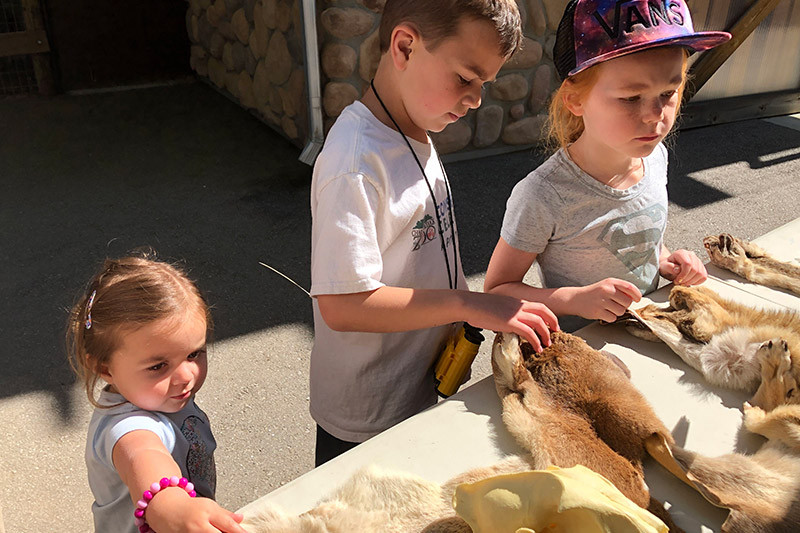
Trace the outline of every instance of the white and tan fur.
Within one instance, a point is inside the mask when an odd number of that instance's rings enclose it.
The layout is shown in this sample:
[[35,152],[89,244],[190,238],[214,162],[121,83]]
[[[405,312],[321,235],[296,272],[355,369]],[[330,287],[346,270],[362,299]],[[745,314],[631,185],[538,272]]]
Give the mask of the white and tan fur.
[[[765,403],[764,391],[758,390],[762,383],[761,362],[757,354],[760,346],[770,341],[787,343],[793,379],[800,380],[800,315],[791,311],[769,311],[757,309],[724,299],[711,290],[702,287],[690,288],[676,286],[671,290],[668,308],[664,309],[651,305],[630,313],[647,328],[638,328],[629,321],[629,331],[636,336],[665,342],[688,364],[698,370],[711,384],[754,393],[751,403],[769,410],[785,402],[781,400]],[[713,264],[731,271],[757,283],[790,290],[800,294],[800,266],[776,260],[755,244],[725,234],[706,237],[703,242]],[[789,401],[800,401],[800,396],[791,388]]]
[[724,299],[708,288],[674,286],[670,292],[669,307],[663,308],[656,305],[649,305],[631,313],[646,329],[636,326],[628,320],[628,330],[634,335],[654,341],[663,341],[689,365],[700,372],[710,384],[753,393],[751,403],[768,411],[781,404],[800,402],[800,395],[794,385],[787,389],[786,398],[773,398],[766,393],[762,353],[758,350],[767,343],[781,343],[786,346],[789,369],[787,375],[795,384],[800,382],[800,315],[790,310],[768,310],[755,308]]
[[470,527],[453,510],[452,501],[456,486],[501,474],[518,472],[532,469],[530,461],[522,457],[512,456],[504,461],[490,467],[473,469],[454,478],[441,485],[414,475],[371,466],[360,469],[335,492],[309,511],[300,515],[291,515],[274,505],[264,505],[255,512],[247,514],[242,525],[249,532],[258,533],[471,533]]

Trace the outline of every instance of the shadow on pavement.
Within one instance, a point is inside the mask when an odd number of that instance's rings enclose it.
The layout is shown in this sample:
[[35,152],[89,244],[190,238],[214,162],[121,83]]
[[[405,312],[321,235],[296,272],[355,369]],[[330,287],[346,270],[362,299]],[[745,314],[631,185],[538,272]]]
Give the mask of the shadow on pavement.
[[63,334],[68,309],[105,257],[123,255],[136,247],[151,246],[162,259],[184,261],[213,307],[217,340],[289,322],[311,323],[310,305],[305,294],[257,264],[266,261],[308,287],[309,279],[310,216],[308,202],[311,168],[297,161],[299,150],[223,97],[199,83],[128,92],[0,102],[0,121],[10,133],[0,145],[3,182],[0,216],[3,238],[2,313],[0,398],[44,389],[55,395],[64,420],[71,415],[68,390],[75,380],[65,360]]

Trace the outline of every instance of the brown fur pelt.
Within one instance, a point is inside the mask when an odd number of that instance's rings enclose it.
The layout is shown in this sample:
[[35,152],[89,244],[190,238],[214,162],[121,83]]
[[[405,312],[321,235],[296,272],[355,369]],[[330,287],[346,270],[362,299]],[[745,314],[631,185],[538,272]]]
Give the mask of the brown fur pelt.
[[[727,300],[708,288],[674,286],[670,292],[669,307],[664,308],[651,304],[632,313],[636,320],[645,325],[646,330],[628,321],[628,330],[636,336],[655,341],[663,341],[689,365],[700,372],[709,383],[754,394],[751,403],[768,411],[783,403],[800,403],[800,395],[796,387],[800,380],[800,314],[787,310],[768,310],[758,309]],[[774,345],[782,347],[784,371],[779,372],[772,358],[767,357]],[[766,387],[772,379],[784,381],[785,394],[779,398],[774,395],[775,388]]]
[[728,234],[723,234],[706,237],[703,242],[712,264],[735,273],[755,283],[785,289],[800,295],[800,265],[779,261],[754,244],[744,240],[733,237]]
[[[800,531],[800,405],[795,403],[780,405],[769,411],[744,403],[744,428],[769,439],[754,455],[729,454],[713,458],[703,456],[656,439],[647,442],[648,449],[659,462],[702,494],[713,504],[730,509],[730,513],[722,527],[723,533],[787,533]],[[767,367],[761,389],[766,397],[776,398],[787,397],[787,386],[792,386],[793,378],[788,376],[789,368],[785,344],[769,342],[759,349],[763,367]]]
[[516,440],[530,455],[534,470],[553,465],[566,468],[581,464],[604,476],[632,501],[661,518],[674,531],[679,531],[661,504],[650,496],[643,474],[642,461],[645,455],[645,441],[654,435],[670,445],[673,438],[643,396],[630,382],[618,363],[588,346],[582,339],[566,333],[554,332],[551,336],[552,345],[537,355],[529,344],[513,334],[497,334],[493,348],[492,359],[496,387],[502,402],[504,423]]

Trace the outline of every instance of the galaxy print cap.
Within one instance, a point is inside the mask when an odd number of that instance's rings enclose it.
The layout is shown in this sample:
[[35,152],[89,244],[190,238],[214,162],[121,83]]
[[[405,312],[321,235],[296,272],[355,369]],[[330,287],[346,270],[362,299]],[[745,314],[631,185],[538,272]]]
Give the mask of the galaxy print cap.
[[727,41],[732,37],[728,32],[719,31],[695,32],[688,7],[684,0],[570,0],[557,30],[553,56],[557,72],[562,80],[598,63],[627,54],[655,47],[673,45],[686,47],[694,52],[709,49]]

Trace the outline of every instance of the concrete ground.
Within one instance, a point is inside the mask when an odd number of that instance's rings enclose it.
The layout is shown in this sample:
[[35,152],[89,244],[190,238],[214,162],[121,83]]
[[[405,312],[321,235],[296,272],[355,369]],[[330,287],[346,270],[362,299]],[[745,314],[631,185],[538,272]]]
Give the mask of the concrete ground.
[[[216,328],[208,379],[197,400],[211,417],[218,443],[218,500],[234,510],[313,468],[313,422],[308,413],[307,366],[312,340],[311,306],[306,294],[258,264],[266,261],[308,288],[310,221],[308,202],[311,169],[297,161],[299,150],[203,83],[122,92],[0,101],[0,406],[0,510],[0,531],[16,532],[91,531],[90,497],[83,459],[85,432],[91,410],[65,359],[63,333],[67,311],[103,258],[121,255],[139,246],[152,246],[162,258],[184,261],[213,306]],[[724,230],[749,240],[800,216],[800,118],[784,117],[777,121],[756,120],[692,130],[677,134],[670,167],[670,210],[666,245],[701,251],[701,237]],[[526,151],[448,165],[460,227],[463,261],[473,288],[479,288],[501,224],[506,199],[514,183],[542,160],[536,153]],[[473,371],[474,380],[489,372],[486,342]]]

